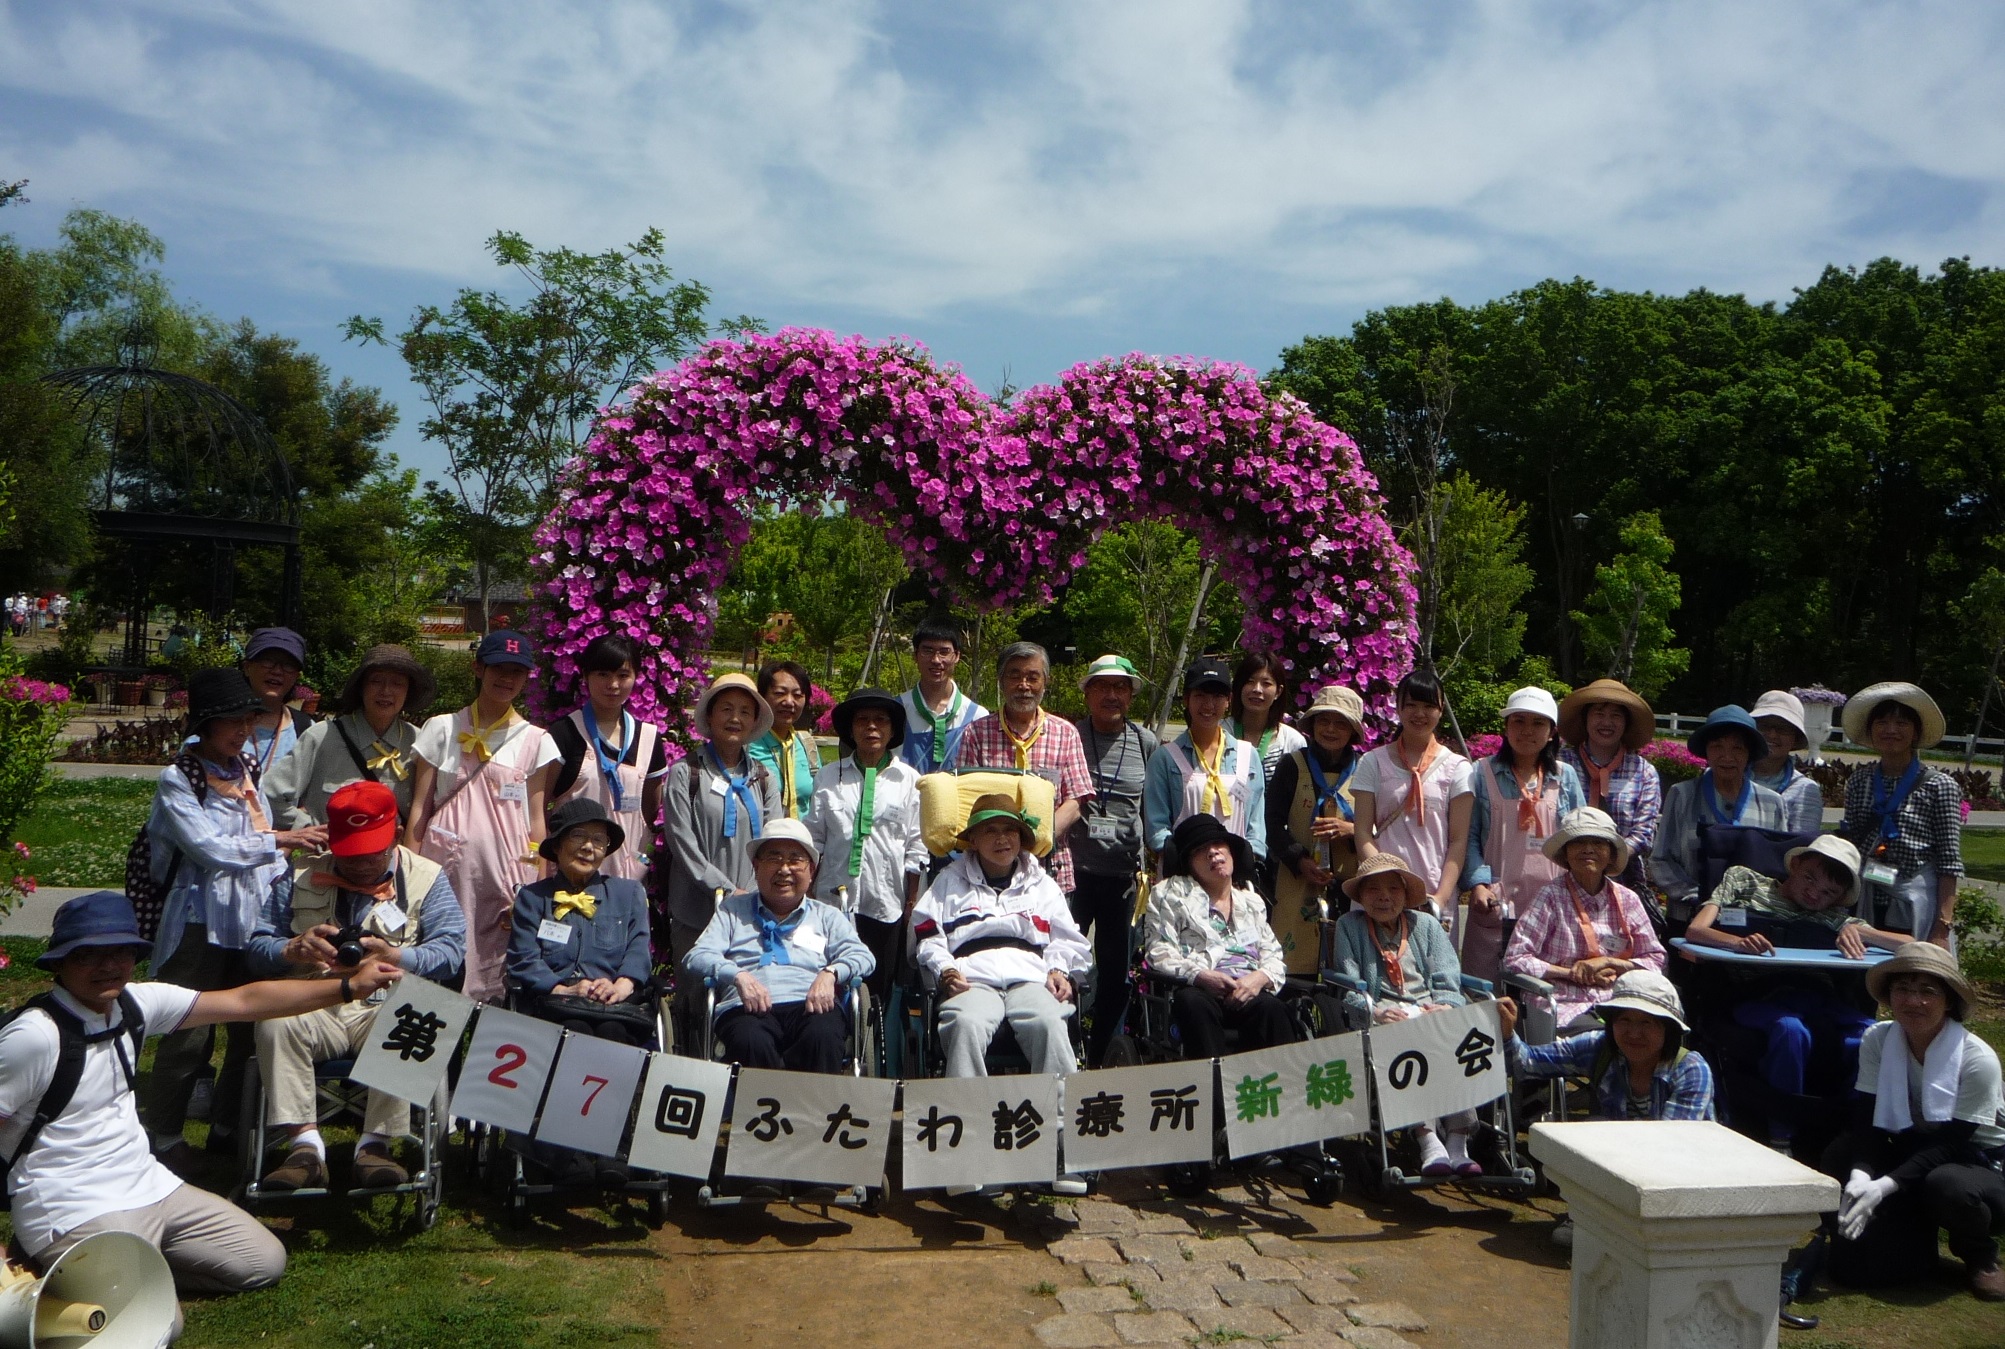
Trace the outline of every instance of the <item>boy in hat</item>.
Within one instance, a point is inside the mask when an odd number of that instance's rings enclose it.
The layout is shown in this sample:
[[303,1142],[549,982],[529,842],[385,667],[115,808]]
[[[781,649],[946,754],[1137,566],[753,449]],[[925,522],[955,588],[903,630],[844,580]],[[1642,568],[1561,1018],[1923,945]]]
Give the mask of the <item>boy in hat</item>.
[[[338,979],[261,982],[221,991],[198,991],[162,982],[130,983],[136,961],[148,951],[129,902],[117,892],[100,891],[67,901],[57,911],[48,948],[36,963],[54,975],[55,985],[0,1029],[0,1149],[13,1158],[8,1179],[15,1239],[33,1264],[44,1270],[75,1244],[102,1231],[133,1232],[159,1247],[183,1292],[234,1293],[275,1284],[285,1269],[285,1248],[258,1221],[222,1198],[180,1181],[154,1158],[132,1098],[141,1043],[146,1036],[298,1014],[370,996],[401,977],[396,965],[370,958]],[[81,1045],[80,1072],[71,1078],[62,1070],[65,1043]],[[67,1087],[66,1100],[51,1095]]]
[[[250,979],[244,952],[272,881],[282,873],[287,848],[322,846],[326,833],[320,826],[276,830],[265,814],[256,766],[245,750],[262,702],[242,673],[229,667],[199,670],[190,681],[189,744],[161,774],[147,825],[153,883],[164,897],[150,962],[152,978],[200,991],[234,988]],[[196,1076],[210,1060],[214,1035],[207,1022],[167,1035],[158,1048],[143,1111],[155,1146],[169,1166],[184,1174],[193,1164],[193,1153],[181,1136]],[[212,1147],[231,1148],[243,1073],[253,1049],[249,1027],[231,1027],[210,1110]]]
[[[396,843],[399,824],[395,797],[384,784],[362,781],[340,788],[329,798],[328,850],[295,866],[274,883],[250,945],[250,965],[260,976],[327,977],[343,974],[335,941],[345,929],[360,927],[363,956],[450,987],[458,984],[465,955],[465,924],[462,909],[440,865]],[[325,1186],[327,1150],[315,1123],[314,1063],[358,1052],[376,1013],[374,1001],[364,1000],[262,1023],[256,1030],[260,1069],[266,1084],[266,1116],[273,1133],[288,1140],[287,1156],[262,1182],[273,1191]],[[367,1094],[362,1133],[354,1153],[351,1177],[357,1189],[403,1184],[408,1175],[390,1156],[393,1142],[408,1131],[408,1104],[373,1090]]]
[[341,787],[358,780],[382,783],[396,796],[400,816],[408,819],[412,798],[417,718],[436,697],[436,678],[402,646],[386,644],[370,648],[333,703],[332,716],[307,728],[294,748],[267,773],[262,784],[274,818],[284,827],[297,828],[326,823],[329,797]]

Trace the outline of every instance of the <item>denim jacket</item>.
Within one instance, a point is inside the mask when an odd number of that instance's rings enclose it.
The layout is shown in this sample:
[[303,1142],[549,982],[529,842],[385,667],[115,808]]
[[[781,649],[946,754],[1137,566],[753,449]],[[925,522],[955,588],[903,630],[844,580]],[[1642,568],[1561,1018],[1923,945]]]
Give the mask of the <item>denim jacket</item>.
[[594,916],[588,919],[574,908],[560,922],[572,932],[569,940],[562,944],[543,938],[542,926],[553,919],[556,892],[571,888],[560,876],[519,887],[514,900],[507,969],[511,981],[536,993],[549,993],[559,985],[589,978],[630,979],[637,987],[646,983],[650,973],[650,928],[645,890],[639,881],[597,873],[583,888],[597,901]]

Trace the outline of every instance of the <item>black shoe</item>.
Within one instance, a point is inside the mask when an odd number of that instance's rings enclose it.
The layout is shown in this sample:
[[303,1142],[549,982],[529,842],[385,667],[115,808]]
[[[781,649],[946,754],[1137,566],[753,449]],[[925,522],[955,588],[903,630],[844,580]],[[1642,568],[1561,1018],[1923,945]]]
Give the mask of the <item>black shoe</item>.
[[234,1155],[239,1151],[235,1131],[218,1129],[212,1125],[204,1145],[204,1149],[207,1153]]
[[1778,1313],[1779,1323],[1784,1327],[1799,1330],[1814,1330],[1820,1325],[1820,1318],[1795,1312],[1784,1306]]

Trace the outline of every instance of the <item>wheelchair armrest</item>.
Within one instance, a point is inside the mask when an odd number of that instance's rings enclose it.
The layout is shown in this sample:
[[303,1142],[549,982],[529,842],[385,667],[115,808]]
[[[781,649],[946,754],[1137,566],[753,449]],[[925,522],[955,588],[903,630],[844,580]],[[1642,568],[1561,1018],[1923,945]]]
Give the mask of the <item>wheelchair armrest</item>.
[[1494,998],[1495,986],[1492,981],[1463,973],[1460,980],[1460,987],[1467,994],[1472,994],[1484,999]]
[[1320,971],[1321,982],[1364,995],[1368,994],[1369,987],[1366,981],[1361,978],[1347,976],[1333,969],[1325,968]]
[[1501,981],[1507,988],[1513,988],[1543,997],[1551,997],[1554,991],[1554,985],[1550,982],[1533,976],[1515,972],[1505,972]]

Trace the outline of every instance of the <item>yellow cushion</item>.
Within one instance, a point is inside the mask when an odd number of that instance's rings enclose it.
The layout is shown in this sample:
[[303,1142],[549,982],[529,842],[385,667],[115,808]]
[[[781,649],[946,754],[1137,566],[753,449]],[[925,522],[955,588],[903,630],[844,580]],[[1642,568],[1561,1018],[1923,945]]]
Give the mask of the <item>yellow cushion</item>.
[[923,838],[931,855],[946,856],[960,847],[958,833],[964,828],[976,800],[985,795],[998,794],[1008,795],[1033,821],[1036,835],[1035,855],[1048,856],[1053,846],[1052,822],[1055,809],[1055,788],[1049,781],[1034,774],[980,771],[963,773],[934,773],[921,776],[919,787]]

